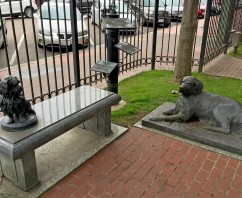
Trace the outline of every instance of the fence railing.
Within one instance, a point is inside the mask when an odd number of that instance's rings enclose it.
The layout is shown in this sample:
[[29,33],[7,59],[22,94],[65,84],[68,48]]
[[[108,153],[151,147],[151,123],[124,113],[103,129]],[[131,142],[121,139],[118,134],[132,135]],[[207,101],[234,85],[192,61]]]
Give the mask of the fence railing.
[[[71,1],[67,4],[62,1],[33,2],[30,0],[24,0],[20,1],[5,1],[3,6],[2,1],[0,9],[0,20],[1,28],[6,20],[7,30],[7,35],[4,34],[4,28],[0,29],[1,34],[3,38],[5,48],[0,50],[0,76],[4,77],[8,75],[18,76],[24,88],[25,96],[35,103],[58,94],[69,90],[77,86],[87,84],[91,85],[103,80],[103,76],[97,72],[91,71],[92,66],[100,60],[107,60],[107,38],[103,25],[103,19],[107,14],[111,4],[115,2],[115,8],[120,12],[119,17],[128,18],[136,27],[136,31],[120,31],[119,38],[119,42],[126,42],[141,50],[133,55],[130,55],[120,50],[119,55],[120,75],[141,66],[149,66],[154,70],[157,64],[164,65],[174,65],[176,60],[176,51],[179,37],[183,7],[183,0],[130,0],[124,2],[120,0],[97,0],[86,3],[79,1]],[[222,1],[218,4],[213,0],[209,0],[205,3],[201,0],[198,10],[197,32],[194,44],[192,61],[194,66],[202,66],[224,51],[227,46],[228,30],[232,28],[231,24],[241,30],[241,10],[234,0],[228,1]],[[25,8],[32,8],[38,11],[31,17],[27,11],[33,11]],[[16,7],[13,3],[18,5],[19,11],[15,12]],[[10,14],[6,14],[6,7],[8,7]],[[153,8],[157,8],[155,13]]]

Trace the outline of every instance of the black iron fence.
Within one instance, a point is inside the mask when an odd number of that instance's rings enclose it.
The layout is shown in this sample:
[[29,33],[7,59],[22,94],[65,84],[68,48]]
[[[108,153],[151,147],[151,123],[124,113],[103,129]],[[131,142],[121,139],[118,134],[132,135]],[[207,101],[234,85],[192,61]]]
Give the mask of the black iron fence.
[[[120,18],[128,18],[136,27],[135,31],[120,29],[118,37],[119,43],[127,43],[140,50],[134,54],[119,50],[119,75],[142,66],[149,66],[154,70],[157,64],[164,65],[174,65],[176,60],[176,50],[178,42],[183,9],[183,0],[132,0],[126,1],[114,0],[81,0],[64,3],[66,1],[56,1],[36,2],[30,0],[12,1],[5,0],[5,7],[1,1],[0,14],[1,34],[4,41],[3,49],[0,49],[0,77],[11,75],[19,77],[27,98],[30,98],[33,103],[40,101],[84,84],[92,85],[104,79],[103,74],[90,70],[99,60],[107,60],[107,35],[103,23],[104,19],[109,13],[112,6],[116,9]],[[193,51],[193,65],[201,67],[227,49],[229,38],[229,30],[236,28],[241,31],[241,10],[238,2],[234,0],[226,1],[209,0],[205,1],[201,0],[198,10],[197,31]],[[19,11],[15,13],[13,3],[18,3]],[[7,35],[2,27],[6,19]],[[8,6],[10,14],[5,13]],[[32,11],[38,11],[31,17]]]
[[213,0],[207,0],[207,11],[204,25],[203,42],[201,50],[200,59],[199,71],[202,71],[202,67],[212,60],[219,56],[219,55],[223,53],[227,53],[227,50],[230,45],[231,39],[231,30],[233,30],[241,32],[242,28],[241,13],[242,5],[242,1],[238,0],[223,1],[221,0],[217,1]]

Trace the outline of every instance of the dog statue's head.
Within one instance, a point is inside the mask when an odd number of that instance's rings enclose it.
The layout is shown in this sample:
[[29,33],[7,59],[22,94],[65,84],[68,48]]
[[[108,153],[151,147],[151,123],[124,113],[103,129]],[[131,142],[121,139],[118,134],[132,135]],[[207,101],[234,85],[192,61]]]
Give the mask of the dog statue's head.
[[188,97],[192,95],[197,95],[202,92],[203,86],[202,82],[195,78],[196,77],[189,76],[185,76],[187,77],[184,77],[181,81],[179,89],[179,92],[186,97]]
[[19,84],[20,82],[17,77],[13,76],[11,76],[11,75],[1,80],[0,81],[0,95],[12,97],[13,96],[17,96],[21,93],[23,89]]

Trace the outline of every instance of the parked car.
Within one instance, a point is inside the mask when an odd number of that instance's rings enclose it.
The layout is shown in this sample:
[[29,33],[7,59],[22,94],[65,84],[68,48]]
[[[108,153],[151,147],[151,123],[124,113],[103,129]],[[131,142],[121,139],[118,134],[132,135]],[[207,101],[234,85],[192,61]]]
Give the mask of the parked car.
[[[0,48],[8,47],[7,46],[7,31],[6,20],[4,19],[3,18],[1,22],[1,18],[0,20]],[[5,38],[5,43],[4,41]]]
[[[103,20],[103,18],[105,18],[107,13],[109,12],[110,7],[115,6],[115,11],[116,9],[117,14],[119,14],[119,18],[127,18],[132,22],[134,23],[135,21],[135,16],[131,13],[126,4],[121,1],[115,1],[114,3],[108,0],[96,0],[94,4],[91,9],[91,20],[92,24],[97,24],[97,25],[101,24],[101,29],[104,33]],[[132,29],[132,31],[135,31],[135,29]]]
[[213,0],[211,10],[211,16],[213,16],[220,15],[221,11],[221,0]]
[[77,0],[76,5],[79,11],[84,15],[90,15],[91,8],[94,3],[94,1],[92,0]]
[[201,19],[203,19],[205,17],[206,9],[207,0],[200,0],[199,5],[199,7],[197,13],[197,17]]
[[[129,3],[131,7],[132,12],[135,14],[137,19],[141,25],[148,23],[153,23],[154,21],[154,20],[155,0],[142,0],[144,1],[136,0],[130,0]],[[168,27],[171,23],[172,18],[171,15],[171,11],[168,7],[167,9],[167,5],[165,4],[166,0],[159,0],[158,17],[158,25],[163,25],[164,27]]]
[[181,0],[166,0],[166,7],[168,7],[171,12],[172,20],[179,21],[182,19],[183,9],[183,1]]
[[[5,17],[7,16],[11,16],[16,17],[21,16],[21,12],[25,17],[32,17],[33,13],[37,10],[37,6],[35,2],[31,0],[0,0],[1,15]],[[12,11],[11,12],[10,6],[10,2],[11,4]],[[22,9],[20,8],[22,7]],[[22,6],[21,5],[22,3]]]
[[[39,12],[34,15],[37,20],[36,25],[37,23],[38,37],[37,42],[39,47],[47,46],[56,47],[64,47],[72,45],[72,37],[73,33],[71,27],[71,20],[70,3],[57,2],[57,6],[55,2],[50,2],[48,3],[46,2],[41,6],[42,18]],[[82,19],[83,19],[78,9],[76,9],[77,17],[78,44],[83,47],[87,47],[89,43],[88,32],[87,27]],[[57,9],[58,11],[58,17],[57,14]],[[49,3],[49,8],[47,7]],[[49,14],[50,11],[50,16]],[[42,27],[43,24],[43,29]]]

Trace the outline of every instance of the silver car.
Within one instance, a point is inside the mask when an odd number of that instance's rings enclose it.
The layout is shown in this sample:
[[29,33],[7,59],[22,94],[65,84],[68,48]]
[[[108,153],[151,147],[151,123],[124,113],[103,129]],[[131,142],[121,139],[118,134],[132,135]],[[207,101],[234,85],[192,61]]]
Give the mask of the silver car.
[[[135,16],[131,13],[126,4],[121,1],[98,0],[96,0],[94,4],[91,8],[91,20],[92,24],[94,24],[101,25],[101,29],[103,33],[104,31],[103,22],[103,18],[105,18],[109,10],[109,7],[113,6],[113,4],[114,4],[117,14],[119,14],[119,18],[127,18],[133,23],[135,23]],[[130,30],[133,31],[137,31],[134,29]]]
[[[34,13],[37,9],[37,6],[35,2],[31,0],[0,0],[1,15],[4,16],[11,16],[16,17],[21,16],[21,12],[25,17],[32,17],[33,11]],[[10,4],[11,2],[11,6],[10,8]]]
[[[33,16],[37,19],[37,23],[38,37],[37,42],[39,47],[47,46],[54,47],[64,47],[72,45],[72,37],[73,33],[71,27],[71,19],[70,4],[68,3],[58,2],[57,4],[54,2],[48,2],[50,3],[45,2],[42,6],[40,10],[41,10],[41,15],[39,12]],[[78,41],[78,45],[84,47],[88,46],[89,42],[87,26],[86,26],[82,16],[78,9],[76,9],[77,15],[77,21]],[[58,17],[57,15],[58,12]]]
[[[136,16],[137,19],[141,25],[154,22],[155,10],[155,0],[129,0],[129,3],[132,11]],[[171,11],[168,7],[167,9],[166,0],[159,0],[158,17],[158,21],[157,23],[158,25],[162,25],[166,27],[170,26],[172,18],[171,15]]]

